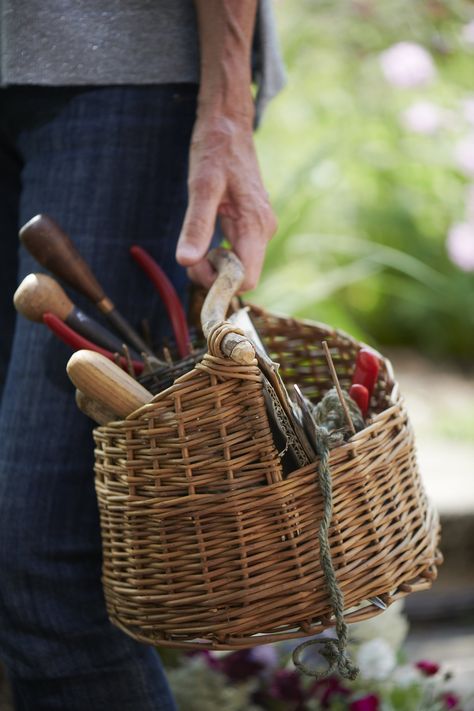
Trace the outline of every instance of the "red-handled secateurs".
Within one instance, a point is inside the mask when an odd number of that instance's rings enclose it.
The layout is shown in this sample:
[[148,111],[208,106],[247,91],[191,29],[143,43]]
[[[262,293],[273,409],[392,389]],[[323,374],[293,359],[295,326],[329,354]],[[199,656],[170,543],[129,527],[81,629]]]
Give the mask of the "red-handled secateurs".
[[148,252],[140,246],[135,245],[130,248],[131,255],[147,275],[150,279],[159,293],[167,311],[173,330],[178,351],[181,358],[188,356],[192,351],[186,316],[184,309],[173,285],[163,270]]
[[355,368],[349,393],[351,397],[358,405],[364,418],[367,413],[371,396],[377,380],[380,366],[379,360],[375,353],[368,348],[361,348],[357,355]]
[[[111,360],[115,361],[116,357],[113,353],[99,346],[75,331],[54,314],[50,312],[46,312],[43,316],[43,321],[48,328],[61,340],[75,350],[85,349],[100,353]],[[134,370],[137,375],[143,371],[144,365],[143,361],[130,360]],[[120,356],[120,365],[126,370],[128,363],[126,357]]]

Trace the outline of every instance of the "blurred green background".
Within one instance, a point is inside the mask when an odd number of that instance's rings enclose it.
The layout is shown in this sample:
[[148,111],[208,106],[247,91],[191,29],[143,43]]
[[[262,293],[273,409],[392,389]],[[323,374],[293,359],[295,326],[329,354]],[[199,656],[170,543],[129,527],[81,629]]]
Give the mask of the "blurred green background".
[[[288,75],[287,87],[270,106],[257,136],[261,169],[279,219],[279,231],[269,246],[263,277],[253,300],[274,310],[330,323],[378,347],[404,346],[435,359],[450,360],[463,367],[471,365],[474,350],[474,192],[466,199],[474,174],[474,30],[471,3],[460,0],[392,0],[380,3],[370,0],[301,0],[275,3]],[[383,71],[383,54],[399,42],[415,43],[432,63],[416,80],[416,65],[403,87]],[[453,262],[447,250],[447,235],[456,223],[464,224],[460,256]],[[390,59],[393,73],[403,72],[410,59],[402,50]]]

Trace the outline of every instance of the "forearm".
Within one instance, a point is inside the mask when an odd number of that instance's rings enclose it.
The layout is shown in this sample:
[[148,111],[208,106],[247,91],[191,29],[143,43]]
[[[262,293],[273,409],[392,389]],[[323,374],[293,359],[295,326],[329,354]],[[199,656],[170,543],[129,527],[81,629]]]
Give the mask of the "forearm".
[[254,111],[251,90],[251,51],[257,4],[257,0],[194,0],[197,13],[200,48],[200,87],[198,105],[199,116],[204,113],[207,117],[216,117],[223,116],[252,124]]
[[188,181],[189,195],[188,206],[177,248],[177,261],[187,267],[190,277],[209,288],[216,274],[205,257],[215,229],[216,217],[219,216],[223,232],[244,265],[245,275],[242,290],[252,288],[257,284],[262,266],[266,245],[276,229],[276,221],[261,179],[252,133],[254,111],[251,90],[251,51],[257,0],[195,0],[198,18],[201,58],[201,79],[198,102],[198,111],[190,148],[190,163]]

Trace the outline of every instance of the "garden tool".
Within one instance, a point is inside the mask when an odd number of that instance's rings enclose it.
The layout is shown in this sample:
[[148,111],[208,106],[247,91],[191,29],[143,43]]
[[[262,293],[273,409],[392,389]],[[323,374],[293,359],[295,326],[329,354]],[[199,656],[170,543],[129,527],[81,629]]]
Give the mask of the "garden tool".
[[85,349],[93,351],[101,354],[114,362],[118,361],[122,368],[133,371],[138,375],[143,371],[144,367],[143,361],[133,360],[117,354],[102,348],[76,332],[54,314],[47,311],[43,316],[43,323],[62,341],[71,347],[75,350]]
[[163,365],[144,341],[126,320],[118,311],[111,299],[107,296],[88,265],[79,253],[71,240],[51,218],[45,215],[37,215],[24,225],[20,231],[20,240],[39,263],[68,284],[91,300],[123,337],[136,348],[139,353],[146,353],[150,363],[157,367]]
[[368,390],[365,386],[358,383],[355,383],[350,387],[349,394],[352,399],[356,402],[363,416],[365,417],[367,413],[369,404],[369,394]]
[[368,411],[371,396],[378,376],[379,368],[379,361],[376,355],[368,348],[361,348],[357,354],[352,383],[349,393],[350,397],[358,404],[364,418]]
[[24,316],[33,321],[42,322],[44,313],[49,312],[54,314],[69,326],[95,343],[113,352],[123,353],[123,343],[100,324],[86,314],[73,303],[59,284],[52,278],[45,274],[30,274],[23,279],[14,295],[14,303],[17,310]]
[[76,389],[75,399],[77,407],[85,414],[96,422],[97,424],[102,425],[106,424],[117,419],[115,413],[108,409],[92,398],[86,396],[83,392],[78,389]]
[[377,356],[368,348],[361,348],[357,354],[354,372],[352,380],[352,385],[360,384],[367,388],[369,399],[370,400],[378,375],[380,365]]
[[116,365],[102,355],[88,350],[80,350],[73,354],[67,363],[67,373],[74,385],[85,395],[100,404],[120,418],[125,418],[135,410],[153,400],[153,394],[146,389]]
[[164,271],[148,252],[140,246],[135,245],[130,248],[131,255],[147,275],[150,279],[159,293],[164,304],[171,323],[178,351],[180,357],[184,358],[192,353],[191,342],[185,312],[180,299],[172,283],[169,279]]

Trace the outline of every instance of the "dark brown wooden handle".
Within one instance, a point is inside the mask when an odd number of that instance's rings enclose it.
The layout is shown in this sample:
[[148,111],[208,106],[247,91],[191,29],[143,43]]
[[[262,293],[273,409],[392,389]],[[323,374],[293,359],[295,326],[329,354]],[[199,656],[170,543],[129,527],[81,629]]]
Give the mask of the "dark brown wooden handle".
[[104,291],[93,274],[90,268],[79,253],[69,237],[52,218],[41,214],[34,217],[21,228],[19,235],[22,243],[36,260],[56,276],[66,282],[75,289],[97,304],[106,298]]

